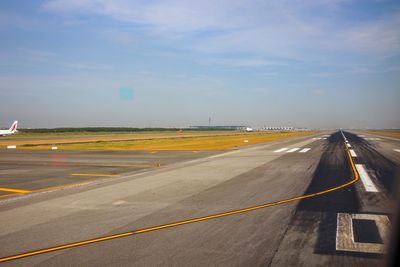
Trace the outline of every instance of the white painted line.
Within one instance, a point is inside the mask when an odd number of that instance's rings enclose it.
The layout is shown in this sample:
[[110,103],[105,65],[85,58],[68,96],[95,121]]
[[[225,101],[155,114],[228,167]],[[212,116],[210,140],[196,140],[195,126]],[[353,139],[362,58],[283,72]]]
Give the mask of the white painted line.
[[51,150],[57,150],[59,148],[57,146],[53,146],[52,148],[51,146]]
[[288,150],[288,148],[282,148],[277,150],[273,151],[276,153],[282,152]]
[[350,150],[350,153],[352,157],[357,157],[357,155],[354,150]]
[[400,149],[392,149],[395,151],[400,153]]
[[118,200],[120,201],[116,201],[112,203],[112,204],[117,206],[122,205],[127,203],[129,203],[123,200]]
[[293,148],[287,151],[285,152],[289,153],[292,153],[300,149],[301,148]]
[[364,165],[360,164],[355,164],[357,171],[359,174],[362,182],[366,191],[369,192],[379,192],[379,190],[377,189],[372,181],[369,176],[366,170],[365,169]]
[[10,145],[6,147],[8,148],[6,149],[16,149],[16,145]]
[[349,143],[347,143],[347,147],[350,148],[351,148],[351,144]]
[[[215,155],[204,158],[205,159],[212,159],[221,157],[233,154],[240,152],[240,150],[235,150],[228,152]],[[195,162],[198,160],[194,160],[192,161],[188,161],[185,163],[191,162]]]
[[[387,243],[388,243],[391,231],[390,222],[387,216],[383,215],[367,214],[356,214],[338,213],[337,216],[336,243],[336,250],[341,251],[359,252],[368,253],[378,253],[382,254],[385,253]],[[384,244],[369,243],[355,242],[354,240],[353,219],[374,221],[377,227],[380,236]]]
[[363,138],[367,136],[363,135],[358,135],[358,137],[359,137]]
[[323,137],[329,137],[331,135],[323,135]]
[[300,151],[298,152],[301,153],[305,153],[309,151],[310,150],[312,149],[310,148],[305,148]]
[[327,138],[322,138],[323,140],[327,140]]

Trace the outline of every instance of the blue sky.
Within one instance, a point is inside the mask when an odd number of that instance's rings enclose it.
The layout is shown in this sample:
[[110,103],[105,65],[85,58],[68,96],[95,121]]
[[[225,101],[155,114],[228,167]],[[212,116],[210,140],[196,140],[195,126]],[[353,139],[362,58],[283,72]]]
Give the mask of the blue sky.
[[47,1],[0,1],[0,126],[5,127],[17,118],[22,127],[103,126],[127,126],[140,127],[206,125],[210,116],[215,125],[243,124],[255,126],[276,125],[312,127],[343,127],[400,128],[400,5],[399,1],[372,0],[236,1],[200,1],[51,0]]

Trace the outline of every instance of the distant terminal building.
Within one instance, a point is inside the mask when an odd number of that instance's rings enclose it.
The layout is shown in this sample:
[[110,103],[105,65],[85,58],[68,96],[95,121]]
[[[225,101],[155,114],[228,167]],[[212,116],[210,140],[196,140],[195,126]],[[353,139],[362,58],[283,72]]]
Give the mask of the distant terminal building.
[[263,130],[274,131],[293,131],[294,129],[294,127],[280,126],[276,127],[278,126],[265,126],[264,125]]
[[227,125],[229,126],[190,126],[190,129],[209,130],[239,130],[244,130],[249,126],[231,126]]
[[310,129],[304,128],[295,127],[287,126],[265,126],[258,129],[261,131],[307,131]]
[[309,129],[305,128],[294,127],[288,126],[273,126],[253,127],[244,125],[238,126],[233,126],[192,126],[188,127],[191,129],[204,130],[230,130],[247,132],[260,131],[309,131]]

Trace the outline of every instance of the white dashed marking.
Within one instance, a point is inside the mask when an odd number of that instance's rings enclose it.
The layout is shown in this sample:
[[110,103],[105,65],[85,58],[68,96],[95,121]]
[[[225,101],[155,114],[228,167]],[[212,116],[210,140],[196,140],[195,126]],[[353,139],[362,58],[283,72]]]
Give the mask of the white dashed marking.
[[10,145],[6,147],[8,148],[6,149],[16,149],[16,145]]
[[113,202],[113,205],[117,205],[115,206],[121,205],[127,203],[127,202],[123,200],[121,200]]
[[366,170],[365,171],[365,166],[361,164],[355,164],[357,170],[360,176],[362,182],[366,191],[369,192],[379,192],[379,191],[374,184],[370,178]]
[[350,148],[352,147],[350,143],[347,143],[347,147]]
[[392,149],[395,151],[400,153],[400,149]]
[[297,151],[299,153],[305,153],[311,150],[311,148],[302,148],[304,149],[298,148],[283,148],[273,151],[275,153],[280,153],[284,152],[288,153],[292,153]]
[[357,155],[354,150],[350,150],[350,153],[352,157],[357,157]]
[[311,139],[315,140],[325,140],[328,138],[324,137],[315,137]]
[[[215,155],[204,158],[206,159],[210,159],[222,157],[233,154],[240,152],[240,150],[236,150],[228,152]],[[187,162],[192,162],[190,161],[189,161]],[[194,161],[196,161],[195,159]]]

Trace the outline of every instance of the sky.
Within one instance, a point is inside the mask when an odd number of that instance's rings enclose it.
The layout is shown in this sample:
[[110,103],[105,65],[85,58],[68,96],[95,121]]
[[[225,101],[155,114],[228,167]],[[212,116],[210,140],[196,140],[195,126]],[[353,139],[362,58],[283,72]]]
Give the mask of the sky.
[[154,0],[129,1],[125,0],[62,0],[28,1],[1,0],[0,8],[0,127],[7,128],[17,119],[21,128],[45,127],[125,126],[134,127],[184,127],[192,125],[208,125],[209,116],[213,125],[286,126],[316,128],[400,128],[400,2],[396,0],[277,0],[273,1],[225,0],[200,1]]

